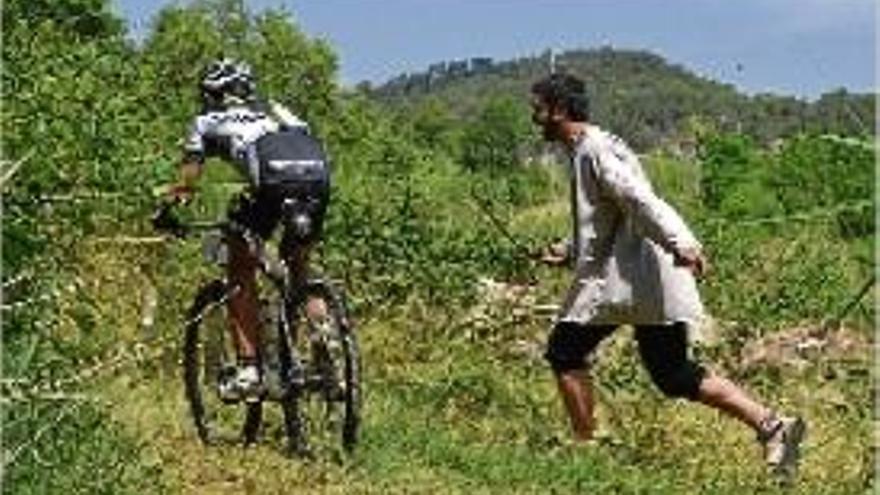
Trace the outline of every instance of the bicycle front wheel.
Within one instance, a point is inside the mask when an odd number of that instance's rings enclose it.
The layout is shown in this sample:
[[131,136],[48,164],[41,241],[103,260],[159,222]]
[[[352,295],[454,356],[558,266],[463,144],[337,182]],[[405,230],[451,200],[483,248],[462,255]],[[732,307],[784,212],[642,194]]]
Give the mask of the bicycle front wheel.
[[219,394],[219,385],[227,376],[236,371],[236,355],[234,343],[228,330],[228,316],[227,301],[233,291],[224,280],[215,280],[200,289],[189,312],[185,327],[183,351],[183,374],[186,398],[190,406],[190,412],[199,437],[206,444],[243,442],[249,444],[256,441],[261,422],[262,406],[260,402],[227,404],[222,401]]

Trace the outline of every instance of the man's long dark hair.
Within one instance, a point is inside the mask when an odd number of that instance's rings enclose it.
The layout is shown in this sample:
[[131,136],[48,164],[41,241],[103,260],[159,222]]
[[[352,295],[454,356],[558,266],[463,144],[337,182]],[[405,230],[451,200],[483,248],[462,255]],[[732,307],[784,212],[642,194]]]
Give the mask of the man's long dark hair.
[[563,110],[574,121],[585,122],[589,120],[589,101],[586,95],[584,82],[575,76],[568,74],[556,73],[534,83],[531,89],[532,93],[538,96],[546,103],[552,107]]

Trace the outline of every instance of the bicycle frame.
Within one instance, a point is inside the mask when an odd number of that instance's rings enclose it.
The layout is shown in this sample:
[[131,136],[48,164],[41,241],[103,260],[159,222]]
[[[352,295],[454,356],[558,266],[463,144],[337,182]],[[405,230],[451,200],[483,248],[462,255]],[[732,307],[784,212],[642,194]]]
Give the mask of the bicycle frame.
[[[343,294],[322,278],[307,276],[300,243],[310,237],[312,227],[307,204],[295,200],[285,202],[282,209],[282,235],[277,257],[271,254],[263,240],[233,221],[180,223],[168,210],[160,210],[154,218],[154,226],[169,231],[181,238],[194,231],[219,232],[217,249],[224,247],[228,250],[233,236],[242,238],[259,271],[271,282],[280,297],[271,307],[278,313],[273,325],[278,337],[273,352],[271,343],[264,338],[260,348],[267,370],[275,369],[271,376],[278,376],[278,384],[255,405],[249,404],[244,441],[254,441],[259,423],[259,405],[264,399],[279,402],[284,410],[285,426],[293,450],[298,452],[308,448],[303,420],[300,411],[301,398],[308,392],[322,392],[323,400],[341,402],[344,408],[343,445],[350,449],[356,441],[359,418],[359,363],[356,340],[348,319]],[[331,357],[321,343],[326,342],[327,334],[323,323],[314,324],[307,311],[303,311],[303,303],[310,297],[322,298],[327,305],[326,318],[334,322],[335,334],[344,351]],[[210,283],[199,291],[193,308],[200,308],[205,300],[225,305],[239,287],[225,276]],[[203,442],[210,436],[202,419],[204,413],[202,396],[196,381],[196,375],[186,367],[187,393]],[[206,312],[191,310],[186,332],[185,356],[195,355],[199,339],[199,327]],[[298,323],[302,317],[308,318],[307,333],[302,334],[309,346],[303,352],[298,342]],[[216,262],[218,256],[206,256],[216,249],[205,249],[206,258]],[[317,372],[312,368],[316,363],[321,367]]]
[[[292,358],[288,368],[290,376],[283,377],[284,394],[294,393],[295,390],[310,389],[316,384],[308,383],[298,371],[301,365],[296,349],[286,342],[296,337],[291,333],[297,322],[290,320],[309,292],[323,292],[344,305],[344,299],[331,285],[321,278],[309,278],[303,273],[291,273],[288,261],[298,247],[294,242],[307,236],[312,227],[306,204],[295,200],[286,200],[282,207],[282,226],[281,241],[278,248],[279,256],[274,258],[266,247],[266,243],[243,226],[228,220],[208,222],[196,222],[182,223],[172,216],[167,218],[173,225],[172,229],[179,238],[193,232],[216,232],[220,234],[218,242],[228,250],[230,236],[239,236],[245,240],[249,253],[256,259],[258,269],[272,284],[279,293],[283,302],[283,309],[278,316],[279,329],[285,337],[279,340],[289,347],[285,353]],[[239,289],[237,285],[228,284],[223,299],[227,299]],[[160,215],[171,215],[170,211],[160,211]],[[341,321],[343,325],[348,328],[348,321]],[[218,260],[208,260],[219,264]]]

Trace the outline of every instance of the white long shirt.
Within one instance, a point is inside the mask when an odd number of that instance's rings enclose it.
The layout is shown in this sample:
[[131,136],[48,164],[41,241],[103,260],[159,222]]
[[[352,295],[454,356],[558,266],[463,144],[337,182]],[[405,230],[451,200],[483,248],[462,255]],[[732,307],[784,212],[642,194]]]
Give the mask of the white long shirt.
[[687,268],[675,266],[671,252],[680,247],[699,247],[698,241],[675,210],[655,194],[634,152],[617,137],[595,126],[589,126],[575,147],[570,166],[574,233],[575,279],[568,293],[560,315],[561,320],[587,324],[665,324],[679,321],[695,324],[703,317],[703,308],[693,275]]

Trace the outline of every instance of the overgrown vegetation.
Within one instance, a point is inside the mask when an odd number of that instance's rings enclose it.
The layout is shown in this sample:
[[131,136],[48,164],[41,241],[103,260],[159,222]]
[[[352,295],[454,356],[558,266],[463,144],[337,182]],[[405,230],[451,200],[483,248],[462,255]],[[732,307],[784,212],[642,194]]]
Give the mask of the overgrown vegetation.
[[[307,38],[284,13],[248,14],[237,0],[212,0],[163,10],[143,46],[133,46],[103,0],[9,1],[3,3],[3,359],[3,493],[254,493],[288,490],[382,493],[771,493],[777,489],[762,474],[757,448],[748,432],[704,409],[662,400],[649,383],[624,335],[608,344],[598,369],[604,430],[600,444],[579,450],[568,445],[566,426],[541,351],[552,310],[569,281],[569,274],[533,265],[526,252],[568,232],[568,183],[563,171],[530,130],[522,81],[492,74],[498,97],[486,88],[473,94],[473,119],[461,119],[440,94],[402,114],[336,85],[336,57],[327,43]],[[280,457],[271,423],[259,448],[200,448],[185,415],[178,370],[179,320],[198,283],[215,272],[200,261],[197,243],[165,243],[147,228],[157,186],[173,178],[181,138],[197,105],[195,85],[203,63],[223,53],[253,63],[265,94],[286,103],[311,122],[333,157],[333,197],[319,262],[352,296],[364,346],[366,414],[362,447],[350,460],[305,463]],[[850,131],[842,112],[797,129],[766,115],[792,135],[774,148],[763,146],[764,136],[711,124],[715,115],[673,100],[690,119],[684,129],[671,124],[662,129],[694,147],[654,147],[644,160],[657,188],[690,219],[711,256],[712,272],[702,287],[719,336],[698,351],[764,398],[806,415],[812,426],[800,488],[801,493],[861,493],[872,488],[870,331],[875,311],[860,289],[873,282],[873,141],[825,134]],[[592,87],[624,92],[628,86],[614,74],[619,64],[640,72],[664,66],[661,60],[601,51]],[[213,162],[191,215],[219,216],[236,186],[224,166]],[[728,87],[683,85],[679,92],[724,100],[733,108],[746,108],[745,100]],[[630,101],[600,98],[599,119],[627,119]],[[618,128],[624,138],[657,144],[638,135],[655,127]],[[646,77],[643,102],[657,99]],[[759,353],[779,341],[779,353]]]

